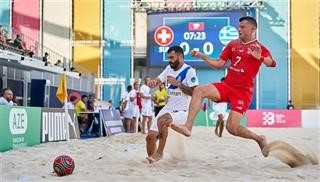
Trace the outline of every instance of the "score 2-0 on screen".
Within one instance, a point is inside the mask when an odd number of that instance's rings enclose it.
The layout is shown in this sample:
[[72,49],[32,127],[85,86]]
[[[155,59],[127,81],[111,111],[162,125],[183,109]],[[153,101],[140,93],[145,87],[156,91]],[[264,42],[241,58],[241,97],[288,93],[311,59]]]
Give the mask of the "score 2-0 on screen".
[[159,67],[160,66],[167,66],[167,51],[170,46],[177,45],[181,46],[183,48],[185,57],[185,62],[193,66],[200,67],[208,65],[201,60],[200,60],[189,55],[189,52],[194,49],[203,53],[213,58],[218,58],[222,51],[225,45],[234,39],[238,38],[237,26],[239,18],[246,14],[242,11],[237,11],[235,12],[206,12],[184,13],[148,14],[148,54],[149,66]]

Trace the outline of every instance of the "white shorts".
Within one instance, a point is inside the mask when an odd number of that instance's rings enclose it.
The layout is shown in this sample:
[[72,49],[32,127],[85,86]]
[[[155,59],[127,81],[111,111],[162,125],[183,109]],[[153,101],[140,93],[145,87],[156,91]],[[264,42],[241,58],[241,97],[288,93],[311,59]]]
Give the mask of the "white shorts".
[[225,111],[221,112],[222,111],[214,111],[210,113],[209,114],[209,118],[212,120],[218,120],[218,115],[221,114],[222,114],[225,121],[227,120],[229,114]]
[[217,111],[219,112],[214,112],[214,118],[218,119],[218,115],[222,114],[221,115],[223,116],[224,120],[228,120],[227,119],[225,112],[221,112]]
[[152,130],[158,132],[158,128],[157,121],[159,117],[166,113],[169,113],[171,115],[173,122],[173,123],[178,124],[185,124],[186,120],[187,122],[188,111],[184,110],[180,111],[176,111],[168,110],[165,106],[159,113],[156,118],[153,119],[152,124],[150,128],[150,130]]
[[212,108],[213,110],[213,112],[211,117],[213,117],[215,121],[216,120],[218,119],[218,115],[221,114],[222,114],[225,120],[226,120],[228,115],[226,114],[227,104],[225,103],[218,103]]
[[134,106],[132,113],[133,111],[132,117],[134,117],[139,118],[140,116],[140,112],[138,106],[136,106],[135,108]]
[[123,116],[125,118],[132,119],[132,111],[130,109],[126,109],[125,111],[124,109]]
[[142,116],[152,116],[153,114],[152,107],[142,107],[142,108],[141,112]]

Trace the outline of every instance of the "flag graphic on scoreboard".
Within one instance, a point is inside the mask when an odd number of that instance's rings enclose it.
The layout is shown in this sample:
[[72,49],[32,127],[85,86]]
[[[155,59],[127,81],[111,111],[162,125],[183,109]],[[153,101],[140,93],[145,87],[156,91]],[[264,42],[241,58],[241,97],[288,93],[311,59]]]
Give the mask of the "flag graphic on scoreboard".
[[203,22],[189,22],[188,25],[188,31],[204,31],[205,29],[205,23]]

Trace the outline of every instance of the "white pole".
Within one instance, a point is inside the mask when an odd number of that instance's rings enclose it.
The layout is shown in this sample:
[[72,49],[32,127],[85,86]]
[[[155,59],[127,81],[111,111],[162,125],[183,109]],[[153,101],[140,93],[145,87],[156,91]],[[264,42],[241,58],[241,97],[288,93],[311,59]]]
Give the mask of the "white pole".
[[[260,96],[260,85],[259,87],[260,82],[259,81],[260,77],[260,73],[259,71],[256,77],[256,109],[260,109],[260,100],[259,102]],[[260,12],[258,8],[255,8],[256,12],[256,19],[258,24],[258,29],[256,33],[256,39],[259,40],[260,40],[260,33],[259,33],[261,29],[259,27],[260,27],[259,14]]]
[[135,27],[134,18],[135,14],[133,13],[135,13],[134,8],[131,7],[130,13],[131,15],[130,19],[131,23],[130,21],[131,28],[130,26],[131,33],[130,31],[131,35],[130,39],[131,53],[131,62],[130,60],[131,66],[131,72],[130,74],[131,78],[134,78],[134,48],[135,44],[134,39]]
[[[103,79],[103,73],[104,57],[104,39],[103,26],[101,26],[104,25],[103,19],[104,21],[103,6],[103,1],[100,1],[100,33],[100,56],[101,54],[100,61],[100,66],[98,71],[99,71],[98,77],[99,79]],[[98,86],[99,94],[99,98],[102,102],[103,98],[103,84],[98,83],[100,84]]]
[[208,113],[209,103],[210,102],[208,98],[207,101],[208,99],[208,103],[203,103],[206,104],[205,110],[206,124],[207,128],[209,125]]
[[291,88],[292,87],[291,82],[291,1],[288,1],[288,15],[287,13],[288,19],[288,25],[287,32],[288,30],[287,39],[288,53],[287,57],[288,55],[288,61],[287,65],[288,73],[288,91],[287,89],[288,95],[288,100],[290,100],[292,99],[292,95]]
[[65,126],[66,130],[66,137],[68,142],[70,140],[69,127],[68,113],[67,102],[67,97],[66,97],[64,102],[65,108],[64,106],[65,116],[65,122],[66,128]]
[[205,112],[206,119],[206,123],[207,127],[209,126],[208,113],[207,108]]

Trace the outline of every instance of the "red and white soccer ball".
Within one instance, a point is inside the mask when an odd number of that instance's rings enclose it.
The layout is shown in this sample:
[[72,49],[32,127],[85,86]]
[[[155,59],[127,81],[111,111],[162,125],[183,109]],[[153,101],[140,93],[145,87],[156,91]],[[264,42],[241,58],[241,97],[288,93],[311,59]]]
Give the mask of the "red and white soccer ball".
[[72,174],[73,170],[74,170],[75,166],[74,160],[69,156],[65,155],[59,155],[61,156],[57,156],[54,161],[53,166],[55,173],[59,176],[63,176]]

